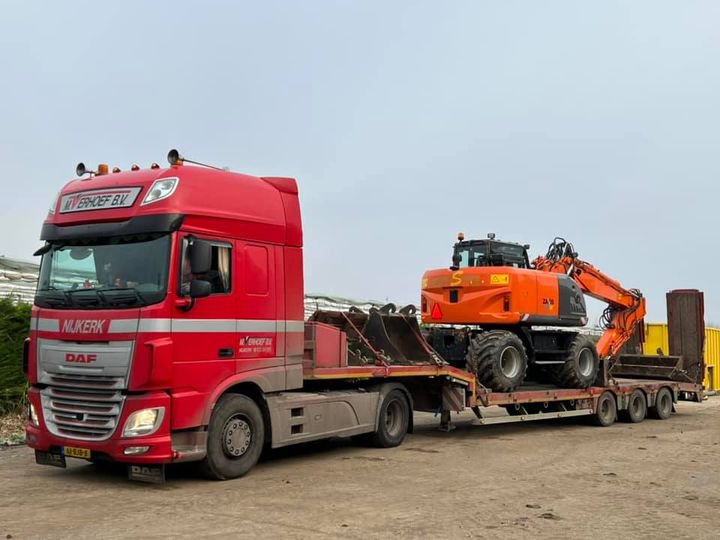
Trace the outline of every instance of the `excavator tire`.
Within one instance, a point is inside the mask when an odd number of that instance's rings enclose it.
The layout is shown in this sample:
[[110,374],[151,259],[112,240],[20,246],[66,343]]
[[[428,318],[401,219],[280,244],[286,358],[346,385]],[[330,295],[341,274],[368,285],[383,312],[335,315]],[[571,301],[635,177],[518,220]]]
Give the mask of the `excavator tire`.
[[511,332],[503,330],[492,330],[480,333],[470,339],[466,358],[468,369],[476,374],[479,382],[486,387],[498,392],[509,392],[514,390],[523,382],[527,370],[528,360],[524,345],[520,338]]
[[574,388],[586,388],[591,386],[595,382],[599,367],[599,357],[594,343],[589,337],[579,334],[571,342],[566,354],[564,364],[554,370],[554,378],[557,385],[561,387]]

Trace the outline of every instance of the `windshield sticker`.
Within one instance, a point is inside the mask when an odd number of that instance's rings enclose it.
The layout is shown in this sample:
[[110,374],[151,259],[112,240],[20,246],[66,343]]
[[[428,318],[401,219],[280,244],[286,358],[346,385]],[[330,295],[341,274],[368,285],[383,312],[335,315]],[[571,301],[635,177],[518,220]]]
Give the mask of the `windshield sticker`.
[[133,205],[142,188],[140,187],[129,187],[127,188],[113,188],[93,190],[75,193],[63,196],[60,203],[60,213],[66,213],[98,210],[129,207]]

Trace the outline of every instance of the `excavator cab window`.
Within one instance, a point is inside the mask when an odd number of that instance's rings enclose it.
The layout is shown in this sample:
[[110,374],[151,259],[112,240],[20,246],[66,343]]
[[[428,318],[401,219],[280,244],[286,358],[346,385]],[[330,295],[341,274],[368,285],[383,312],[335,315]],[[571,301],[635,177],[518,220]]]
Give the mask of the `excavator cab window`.
[[521,245],[487,240],[480,241],[468,241],[458,242],[455,246],[453,261],[458,268],[467,267],[498,266],[521,268],[530,268],[529,261],[525,247]]

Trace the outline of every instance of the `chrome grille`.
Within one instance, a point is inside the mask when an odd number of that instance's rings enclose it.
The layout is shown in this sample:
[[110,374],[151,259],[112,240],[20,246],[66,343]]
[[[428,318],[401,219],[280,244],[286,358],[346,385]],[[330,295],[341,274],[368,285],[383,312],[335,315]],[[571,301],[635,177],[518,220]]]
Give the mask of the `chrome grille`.
[[49,374],[51,386],[44,388],[41,392],[43,416],[49,431],[55,435],[73,439],[98,441],[108,439],[116,429],[125,398],[121,392],[124,382],[124,377],[88,375]]

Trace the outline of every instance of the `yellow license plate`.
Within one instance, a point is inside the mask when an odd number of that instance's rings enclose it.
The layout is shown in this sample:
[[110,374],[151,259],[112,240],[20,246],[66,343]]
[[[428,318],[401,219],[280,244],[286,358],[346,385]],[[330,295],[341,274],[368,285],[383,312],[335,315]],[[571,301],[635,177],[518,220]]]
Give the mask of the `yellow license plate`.
[[64,453],[66,457],[80,458],[85,459],[91,459],[91,451],[90,449],[74,447],[69,447],[65,446],[64,449]]

